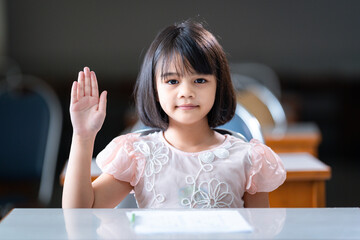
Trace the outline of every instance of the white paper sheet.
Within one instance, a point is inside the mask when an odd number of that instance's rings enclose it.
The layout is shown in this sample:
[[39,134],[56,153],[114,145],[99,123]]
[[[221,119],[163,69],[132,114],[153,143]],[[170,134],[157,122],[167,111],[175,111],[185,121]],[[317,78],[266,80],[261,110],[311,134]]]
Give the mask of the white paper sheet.
[[151,210],[149,211],[137,211],[127,212],[127,216],[135,232],[139,234],[164,233],[220,233],[243,232],[251,232],[252,228],[242,216],[239,212],[230,210],[216,210],[206,211],[200,210],[186,211],[164,210]]

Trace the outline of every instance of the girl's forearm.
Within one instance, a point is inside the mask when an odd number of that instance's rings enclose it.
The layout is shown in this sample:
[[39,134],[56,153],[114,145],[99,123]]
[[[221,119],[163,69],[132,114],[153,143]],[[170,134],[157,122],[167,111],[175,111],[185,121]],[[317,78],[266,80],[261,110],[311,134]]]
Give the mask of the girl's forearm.
[[95,137],[84,138],[74,134],[72,140],[71,148],[69,158],[63,190],[62,203],[62,208],[91,208],[93,204],[94,200],[94,192],[92,187],[91,178],[91,163],[95,138]]

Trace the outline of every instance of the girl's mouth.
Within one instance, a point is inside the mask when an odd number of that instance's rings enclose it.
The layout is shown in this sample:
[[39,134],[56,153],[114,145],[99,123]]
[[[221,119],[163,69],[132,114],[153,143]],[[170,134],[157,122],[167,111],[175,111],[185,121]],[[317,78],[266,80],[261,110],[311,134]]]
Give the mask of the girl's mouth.
[[188,104],[185,104],[177,106],[178,109],[185,110],[191,110],[198,107],[198,105]]

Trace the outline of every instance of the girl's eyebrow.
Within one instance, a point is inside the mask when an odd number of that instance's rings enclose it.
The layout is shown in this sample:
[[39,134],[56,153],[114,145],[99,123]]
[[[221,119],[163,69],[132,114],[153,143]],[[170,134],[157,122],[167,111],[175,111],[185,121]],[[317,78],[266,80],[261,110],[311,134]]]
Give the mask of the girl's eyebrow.
[[[161,76],[162,79],[164,79],[175,76],[178,77],[182,76],[179,73],[175,72],[165,72],[167,73],[162,73]],[[205,74],[199,73],[195,73],[192,75],[199,77],[211,75],[213,74]]]
[[170,76],[170,77],[173,76],[179,76],[179,74],[175,72],[168,72],[166,73],[162,73],[161,76],[162,78],[166,78]]

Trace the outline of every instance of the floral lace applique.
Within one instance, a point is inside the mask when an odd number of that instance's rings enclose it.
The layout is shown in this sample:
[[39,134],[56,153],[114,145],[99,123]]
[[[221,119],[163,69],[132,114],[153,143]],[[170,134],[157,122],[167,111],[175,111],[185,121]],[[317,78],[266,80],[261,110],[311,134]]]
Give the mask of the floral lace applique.
[[146,159],[145,174],[145,189],[148,191],[153,193],[154,197],[154,201],[160,203],[165,201],[165,196],[156,192],[155,187],[155,178],[156,174],[160,173],[163,166],[168,162],[169,158],[168,153],[169,155],[169,149],[163,144],[165,143],[159,142],[155,143],[151,141],[141,141],[133,143],[134,149],[142,153]]
[[[193,200],[193,205],[190,207],[203,208],[221,208],[230,207],[234,199],[233,193],[229,191],[229,188],[227,184],[218,180],[214,178],[209,181],[204,181],[199,184],[198,190],[194,192],[192,196]],[[186,205],[187,199],[182,202]]]
[[214,167],[212,163],[216,157],[220,159],[225,159],[229,157],[229,153],[228,148],[230,148],[232,144],[227,144],[222,148],[218,148],[213,151],[204,152],[198,155],[198,159],[200,164],[200,169],[195,177],[190,175],[186,176],[185,180],[187,184],[192,185],[192,192],[190,198],[184,198],[181,200],[181,204],[190,208],[219,208],[230,207],[233,202],[234,198],[234,194],[229,191],[229,187],[227,183],[219,181],[218,179],[213,178],[208,181],[203,181],[197,184],[197,180],[202,172],[206,173],[212,171]]

